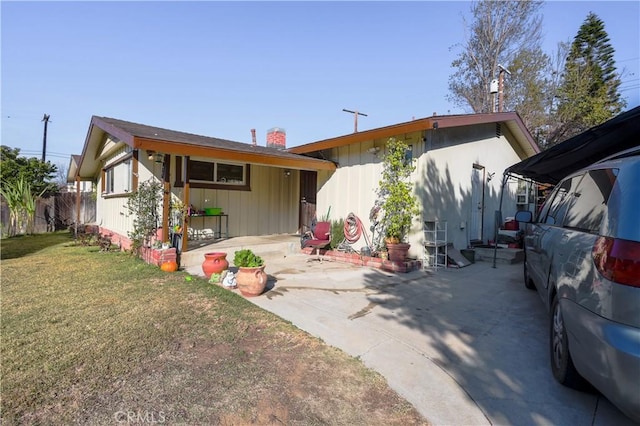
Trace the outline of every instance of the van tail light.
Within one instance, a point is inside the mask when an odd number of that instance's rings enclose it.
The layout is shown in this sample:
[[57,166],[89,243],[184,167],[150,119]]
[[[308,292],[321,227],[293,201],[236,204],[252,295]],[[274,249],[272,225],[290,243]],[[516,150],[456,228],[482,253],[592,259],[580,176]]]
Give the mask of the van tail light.
[[596,241],[592,249],[593,259],[597,269],[602,276],[611,281],[621,284],[636,287],[640,287],[640,242],[618,239],[607,237],[599,237]]

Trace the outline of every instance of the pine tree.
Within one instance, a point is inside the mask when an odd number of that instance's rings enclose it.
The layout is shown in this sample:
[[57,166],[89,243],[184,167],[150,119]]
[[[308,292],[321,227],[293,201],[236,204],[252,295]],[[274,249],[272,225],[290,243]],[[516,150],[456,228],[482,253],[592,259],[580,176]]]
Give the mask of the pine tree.
[[616,69],[614,58],[614,49],[611,44],[603,22],[591,11],[581,26],[572,44],[566,60],[561,84],[558,90],[558,98],[556,114],[558,124],[549,137],[548,147],[565,140],[605,121],[617,115],[626,105],[619,92],[621,81]]

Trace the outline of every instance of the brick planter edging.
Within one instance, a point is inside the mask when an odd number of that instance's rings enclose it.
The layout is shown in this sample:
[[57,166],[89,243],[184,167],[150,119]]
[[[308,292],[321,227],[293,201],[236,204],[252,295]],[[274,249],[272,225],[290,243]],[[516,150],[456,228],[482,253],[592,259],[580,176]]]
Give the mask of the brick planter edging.
[[177,261],[177,257],[176,248],[172,247],[167,249],[160,249],[144,247],[142,249],[142,258],[146,263],[158,266],[161,266],[164,262],[171,261]]
[[[387,260],[382,260],[381,258],[375,257],[364,256],[357,253],[350,253],[331,250],[320,250],[320,255],[335,261],[376,268],[392,272],[400,272],[404,273],[420,269],[422,268],[422,262],[418,260],[408,260],[404,262],[398,262]],[[305,254],[315,256],[315,248],[307,247],[300,250]]]
[[[177,261],[177,252],[175,247],[165,249],[159,248],[141,247],[141,259],[149,264],[160,266],[167,261]],[[122,250],[129,250],[132,244],[130,239],[119,234],[95,225],[86,225],[86,229],[88,228],[91,232],[98,233],[102,235],[107,236],[111,239],[112,243]]]

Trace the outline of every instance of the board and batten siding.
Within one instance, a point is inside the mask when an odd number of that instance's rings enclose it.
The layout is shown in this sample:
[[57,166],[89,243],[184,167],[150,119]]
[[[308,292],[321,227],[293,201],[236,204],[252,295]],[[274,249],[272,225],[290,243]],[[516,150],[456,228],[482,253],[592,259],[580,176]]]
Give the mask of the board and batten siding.
[[[471,213],[476,206],[472,205],[472,176],[474,164],[483,167],[484,186],[483,237],[484,242],[494,238],[495,226],[495,212],[499,207],[502,174],[507,167],[521,160],[505,136],[496,136],[493,125],[486,125],[486,129],[479,126],[467,129],[467,136],[459,129],[442,129],[438,132],[452,132],[451,141],[436,146],[420,156],[418,162],[419,179],[416,184],[416,192],[421,200],[423,220],[437,220],[447,221],[448,240],[457,249],[465,249],[469,243],[469,231],[471,224]],[[504,193],[503,208],[503,217],[514,216],[516,208],[516,198],[514,188],[507,188]],[[422,229],[414,229],[409,242],[421,245],[423,240]],[[431,135],[427,135],[426,146],[430,143],[429,139]]]
[[[299,172],[291,169],[289,175],[285,174],[286,169],[256,165],[250,165],[250,191],[195,188],[190,188],[190,202],[198,211],[208,207],[219,207],[228,216],[230,237],[258,235],[293,234],[297,233],[299,218]],[[202,228],[202,219],[193,218],[191,226],[198,229]],[[174,196],[183,199],[183,188],[173,188],[172,192]],[[204,219],[204,231],[210,230],[214,223],[211,219]]]
[[[496,125],[490,124],[418,132],[395,136],[412,146],[416,169],[413,174],[414,190],[419,199],[422,214],[415,220],[408,239],[411,244],[409,255],[421,259],[423,255],[423,220],[439,219],[448,223],[448,240],[458,249],[466,248],[469,241],[468,232],[471,216],[471,182],[474,163],[484,167],[485,202],[483,214],[484,240],[493,239],[495,211],[499,208],[500,185],[504,169],[521,160],[507,138],[511,137],[503,127],[501,136],[496,134]],[[330,158],[340,165],[334,172],[319,172],[318,177],[317,211],[319,216],[331,208],[331,220],[337,220],[353,213],[359,217],[367,234],[371,238],[369,215],[377,197],[376,193],[382,170],[382,159],[387,139],[359,143],[332,149]],[[507,188],[503,204],[503,218],[515,214],[515,191]],[[362,237],[353,247],[356,251],[366,244]],[[379,153],[375,154],[369,151],[372,147],[380,147]],[[488,180],[489,174],[493,174],[492,179]]]
[[[127,236],[132,227],[133,218],[127,214],[127,210],[126,206],[127,200],[126,194],[123,191],[122,196],[109,196],[105,197],[104,194],[97,193],[96,206],[96,217],[98,225],[123,236]],[[108,157],[104,164],[105,168],[115,163],[128,154],[127,147],[123,145],[111,154]],[[125,171],[125,167],[114,169],[120,174],[114,178],[120,184],[126,178],[121,174]],[[103,176],[100,169],[97,178],[97,184],[98,192],[103,187],[102,182]],[[145,178],[141,176],[141,181]]]
[[[228,216],[230,237],[239,236],[283,234],[294,234],[298,231],[300,194],[299,187],[299,171],[293,170],[287,175],[285,169],[251,164],[251,191],[190,188],[190,203],[197,209],[208,207],[220,207]],[[99,225],[126,237],[133,227],[133,218],[127,214],[126,204],[127,196],[104,197],[100,193],[97,200],[97,214]],[[150,160],[144,155],[139,155],[138,183],[144,182],[153,177],[161,181],[163,165]],[[184,188],[173,186],[175,179],[175,157],[171,157],[170,173],[171,191],[173,199],[183,199]],[[201,219],[194,218],[190,226],[210,232],[215,222],[210,219],[204,219],[204,227]],[[123,150],[115,153],[105,162],[106,167],[126,155]],[[98,187],[100,188],[102,176],[98,175]],[[160,205],[159,218],[162,212]],[[119,175],[116,179],[125,177]]]

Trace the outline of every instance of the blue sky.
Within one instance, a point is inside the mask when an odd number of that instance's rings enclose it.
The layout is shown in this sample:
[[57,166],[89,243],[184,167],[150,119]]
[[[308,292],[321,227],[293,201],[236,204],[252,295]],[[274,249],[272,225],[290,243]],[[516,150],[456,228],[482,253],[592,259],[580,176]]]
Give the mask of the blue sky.
[[[469,14],[470,2],[182,2],[1,2],[1,144],[21,148],[24,155],[41,157],[44,113],[51,114],[47,142],[47,159],[67,167],[69,154],[80,154],[92,115],[106,116],[166,128],[251,143],[250,129],[256,128],[258,143],[264,145],[268,128],[285,128],[289,147],[353,132],[353,115],[341,111],[345,108],[369,114],[358,119],[359,131],[433,115],[466,112],[446,101],[451,64],[459,51],[455,45],[464,41],[462,16]],[[559,41],[571,41],[590,10],[603,20],[616,54],[616,65],[623,74],[622,94],[631,108],[640,105],[640,5],[636,1],[568,2],[550,1],[543,6],[545,52],[552,53]]]

